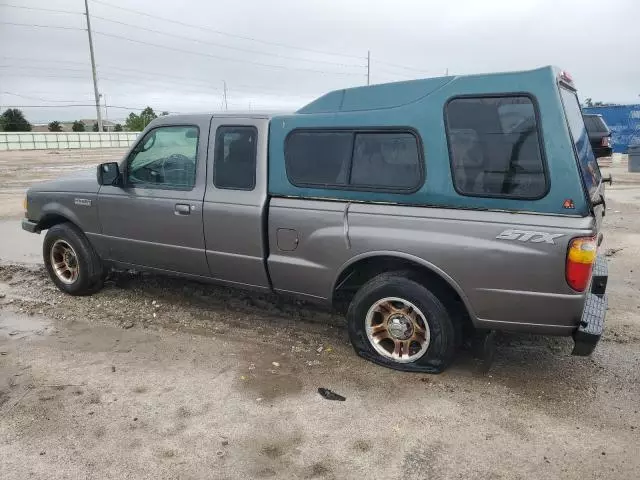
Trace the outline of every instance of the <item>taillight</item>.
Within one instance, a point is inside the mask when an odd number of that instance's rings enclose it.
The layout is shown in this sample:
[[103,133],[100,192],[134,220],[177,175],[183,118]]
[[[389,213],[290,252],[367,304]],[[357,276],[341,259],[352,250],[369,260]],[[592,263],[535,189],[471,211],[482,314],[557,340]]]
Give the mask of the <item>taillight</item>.
[[571,288],[577,291],[583,292],[587,287],[591,278],[592,267],[596,259],[597,251],[597,242],[596,237],[583,237],[573,239],[569,244],[566,266],[566,279]]
[[609,147],[611,143],[611,141],[610,137],[603,137],[601,141],[601,146],[605,147]]

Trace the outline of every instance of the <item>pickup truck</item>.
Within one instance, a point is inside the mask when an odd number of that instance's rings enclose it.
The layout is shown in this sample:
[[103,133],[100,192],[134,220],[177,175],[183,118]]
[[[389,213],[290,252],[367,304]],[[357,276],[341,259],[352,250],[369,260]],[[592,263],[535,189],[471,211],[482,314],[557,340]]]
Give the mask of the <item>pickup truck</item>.
[[349,335],[357,354],[381,365],[405,371],[440,372],[451,362],[464,332],[514,331],[574,337],[574,355],[590,355],[602,333],[606,308],[607,267],[598,252],[605,201],[604,183],[590,145],[573,81],[569,75],[551,66],[524,72],[434,78],[332,91],[290,115],[230,114],[198,114],[161,117],[151,122],[121,162],[102,163],[93,171],[36,185],[27,190],[24,229],[37,233],[48,230],[43,243],[44,262],[54,284],[72,296],[96,293],[111,269],[136,269],[267,292],[274,292],[345,308]]

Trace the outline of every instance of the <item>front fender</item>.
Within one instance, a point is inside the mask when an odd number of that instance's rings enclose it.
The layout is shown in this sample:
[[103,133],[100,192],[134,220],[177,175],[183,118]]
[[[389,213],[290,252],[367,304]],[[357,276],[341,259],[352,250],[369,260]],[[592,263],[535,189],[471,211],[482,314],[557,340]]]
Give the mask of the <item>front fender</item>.
[[46,224],[47,219],[53,217],[64,217],[68,221],[75,224],[80,228],[83,229],[82,223],[80,219],[76,213],[66,206],[60,203],[56,202],[52,202],[47,204],[43,206],[41,216],[38,225]]
[[99,229],[96,200],[98,195],[93,194],[69,192],[39,192],[28,196],[28,216],[29,220],[36,222],[38,230],[46,230],[51,226],[62,221],[67,221],[74,224],[85,233],[98,233]]

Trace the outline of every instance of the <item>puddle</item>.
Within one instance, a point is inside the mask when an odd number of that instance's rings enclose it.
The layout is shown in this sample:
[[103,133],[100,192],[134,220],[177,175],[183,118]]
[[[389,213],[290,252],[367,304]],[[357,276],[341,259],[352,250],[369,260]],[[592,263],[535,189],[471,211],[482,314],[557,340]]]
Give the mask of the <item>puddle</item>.
[[32,234],[22,230],[20,220],[0,220],[0,262],[20,263],[24,263],[32,265],[42,263],[42,243],[44,235]]
[[0,311],[0,338],[22,339],[34,336],[39,336],[47,334],[51,327],[51,322],[47,319],[43,317],[29,316],[6,311]]

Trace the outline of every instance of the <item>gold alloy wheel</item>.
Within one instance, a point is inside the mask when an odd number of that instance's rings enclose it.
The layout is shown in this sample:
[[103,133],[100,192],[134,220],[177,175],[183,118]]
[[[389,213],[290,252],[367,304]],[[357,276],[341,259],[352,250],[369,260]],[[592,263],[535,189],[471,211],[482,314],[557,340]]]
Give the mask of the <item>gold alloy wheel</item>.
[[75,250],[64,240],[56,240],[52,246],[50,252],[50,259],[53,270],[57,278],[63,283],[68,285],[72,284],[77,280],[79,273],[79,268],[78,259]]
[[430,343],[430,330],[424,314],[412,303],[407,300],[397,297],[386,297],[375,302],[366,314],[365,324],[367,337],[374,349],[382,356],[395,362],[402,363],[414,362],[423,356],[426,352]]

